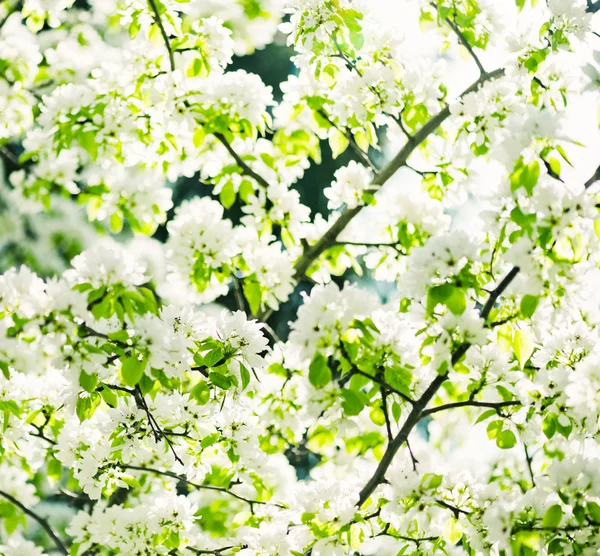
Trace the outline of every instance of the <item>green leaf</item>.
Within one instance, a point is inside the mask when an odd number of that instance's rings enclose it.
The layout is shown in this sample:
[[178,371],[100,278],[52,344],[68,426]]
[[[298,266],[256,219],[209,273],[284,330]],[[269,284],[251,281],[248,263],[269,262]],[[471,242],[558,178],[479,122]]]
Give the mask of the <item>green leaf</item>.
[[458,519],[455,518],[451,518],[445,523],[443,535],[444,539],[454,545],[460,541],[462,537],[463,533],[462,525]]
[[513,348],[521,369],[522,370],[524,369],[525,365],[533,353],[534,347],[533,341],[529,333],[524,330],[516,330],[513,339]]
[[122,231],[124,222],[122,214],[119,212],[114,212],[110,217],[110,227],[112,232],[116,234]]
[[586,503],[587,512],[591,520],[596,524],[600,524],[600,506],[597,502],[590,501]]
[[116,408],[118,404],[118,398],[116,393],[112,390],[106,387],[101,390],[100,394],[102,398],[109,407]]
[[10,379],[10,374],[9,367],[8,363],[4,361],[0,361],[0,369],[5,378],[8,380]]
[[326,357],[320,353],[317,353],[310,364],[309,369],[309,380],[314,387],[320,388],[328,384],[332,378],[332,373],[328,365],[328,361]]
[[331,128],[329,135],[329,144],[332,151],[332,155],[334,159],[335,159],[347,149],[349,142],[345,135],[335,128]]
[[552,438],[555,434],[557,429],[557,418],[555,414],[549,412],[544,418],[542,422],[542,430],[548,439]]
[[135,477],[127,475],[123,475],[122,477],[121,475],[121,480],[130,487],[133,488],[140,488],[141,486],[139,482]]
[[85,391],[91,393],[95,391],[98,382],[98,378],[96,374],[92,374],[88,375],[85,371],[81,371],[79,379],[79,383]]
[[63,468],[61,462],[52,456],[48,461],[46,469],[47,475],[54,482],[58,481],[61,477]]
[[240,365],[240,374],[242,381],[242,390],[246,389],[250,382],[250,373],[248,369],[241,362]]
[[365,405],[363,397],[360,392],[348,389],[342,389],[341,392],[343,398],[342,405],[345,414],[350,416],[354,416],[359,414],[363,409]]
[[124,382],[129,386],[136,386],[142,377],[146,364],[146,359],[138,356],[132,356],[127,358],[122,362],[121,373]]
[[466,298],[464,290],[452,284],[445,284],[431,288],[428,293],[427,304],[427,310],[431,315],[438,304],[444,304],[454,315],[461,315],[466,308]]
[[210,389],[208,385],[205,381],[201,381],[194,386],[190,392],[190,397],[194,399],[200,405],[204,405],[210,401]]
[[423,477],[421,484],[423,489],[436,489],[441,486],[443,479],[443,475],[431,473],[426,473]]
[[227,209],[232,207],[236,199],[236,192],[234,187],[233,182],[229,181],[224,185],[219,194],[219,199],[222,205]]
[[256,315],[260,309],[262,298],[262,293],[260,285],[256,278],[248,278],[243,280],[243,289],[244,295],[249,305],[252,315]]
[[501,431],[503,427],[503,423],[501,420],[497,420],[489,423],[487,427],[487,434],[489,439],[493,439],[496,438]]
[[504,449],[509,449],[513,448],[516,444],[516,438],[513,432],[507,429],[502,431],[497,435],[496,439],[496,443],[499,448]]
[[201,125],[194,130],[193,137],[193,145],[197,148],[201,146],[203,142],[206,135],[204,128]]
[[92,417],[94,413],[100,402],[101,398],[98,393],[94,392],[88,396],[80,397],[77,399],[76,406],[76,413],[80,421],[80,423]]
[[485,411],[479,416],[475,422],[475,424],[477,424],[485,420],[494,415],[497,413],[495,409],[490,409]]
[[520,309],[523,316],[527,318],[531,318],[535,311],[538,305],[540,299],[539,296],[535,296],[527,294],[522,299],[520,305]]
[[600,218],[597,218],[594,222],[593,227],[594,225],[594,230],[599,240],[600,238]]
[[213,349],[203,356],[204,365],[208,367],[213,367],[217,365],[223,358],[223,352],[222,348],[218,347]]
[[216,386],[222,389],[227,390],[232,386],[232,382],[231,377],[214,371],[209,373],[209,380]]
[[561,505],[555,504],[546,511],[542,521],[542,527],[547,528],[557,528],[562,520],[563,512]]

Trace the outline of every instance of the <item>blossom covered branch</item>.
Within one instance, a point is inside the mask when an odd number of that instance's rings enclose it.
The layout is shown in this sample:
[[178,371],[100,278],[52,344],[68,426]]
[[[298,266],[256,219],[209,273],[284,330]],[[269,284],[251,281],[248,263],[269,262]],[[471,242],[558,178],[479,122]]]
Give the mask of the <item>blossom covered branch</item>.
[[[600,96],[595,1],[374,0],[91,0],[87,2],[0,1],[0,231],[0,556],[88,555],[363,556],[594,554],[600,549],[600,223],[597,159],[600,135],[595,116]],[[271,61],[291,55],[291,73],[275,80]],[[265,76],[235,68],[258,68],[268,58]],[[270,46],[250,62],[243,56]]]

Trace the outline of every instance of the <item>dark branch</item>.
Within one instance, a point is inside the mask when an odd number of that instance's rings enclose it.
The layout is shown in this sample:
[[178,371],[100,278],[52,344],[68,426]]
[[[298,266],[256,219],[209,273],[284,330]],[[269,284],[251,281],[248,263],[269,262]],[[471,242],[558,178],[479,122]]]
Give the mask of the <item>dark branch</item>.
[[[466,38],[460,29],[453,20],[449,18],[445,18],[446,22],[455,34],[462,45],[467,50],[469,54],[476,64],[480,72],[480,75],[486,75],[486,72],[481,62]],[[435,2],[431,4],[437,9]]]
[[6,492],[0,490],[0,496],[2,496],[20,509],[24,513],[36,521],[44,530],[53,541],[56,546],[58,551],[63,555],[68,556],[69,552],[63,541],[58,536],[46,519],[43,518],[33,511],[25,506],[15,498]]
[[[373,475],[361,491],[359,495],[358,507],[362,506],[382,481],[397,452],[407,439],[412,430],[422,418],[426,407],[433,398],[438,390],[448,377],[448,372],[436,377],[422,395],[415,403],[404,424],[393,441],[389,443]],[[489,298],[480,313],[481,319],[486,320],[492,308],[497,300],[503,293],[518,273],[519,269],[515,266],[490,294]],[[463,343],[452,353],[451,362],[452,368],[463,357],[470,347],[469,343]]]
[[237,164],[242,170],[243,173],[251,177],[261,185],[262,187],[267,188],[269,187],[269,183],[261,176],[254,171],[234,150],[231,145],[227,140],[223,134],[219,133],[215,133],[214,135],[225,147],[229,153],[235,160]]
[[[210,490],[224,493],[250,505],[251,510],[255,504],[266,504],[268,502],[249,499],[239,495],[224,487],[220,487],[211,485],[201,485],[190,481],[183,476],[172,472],[159,470],[152,468],[126,464],[118,464],[118,468],[133,470],[169,477],[177,480],[182,483],[190,486],[199,490]],[[283,509],[287,509],[283,505],[275,503],[272,504]]]
[[587,8],[586,12],[594,14],[595,13],[599,11],[600,11],[600,0],[598,0],[598,1],[590,3]]
[[510,406],[520,406],[522,402],[516,401],[490,402],[482,402],[469,400],[469,401],[449,403],[428,409],[422,412],[424,416],[455,408],[468,407],[483,407],[495,409],[499,409]]
[[[450,115],[450,106],[445,106],[438,114],[432,117],[412,136],[413,140],[407,142],[394,158],[375,176],[371,184],[371,188],[378,188],[385,184],[396,172],[400,168],[406,164],[410,156],[420,144],[424,142]],[[308,247],[295,264],[295,276],[297,280],[301,279],[311,265],[322,253],[335,244],[337,238],[346,227],[361,211],[365,207],[361,206],[344,210],[339,217],[318,241],[313,245]],[[504,76],[505,70],[501,68],[483,75],[463,92],[460,97],[464,96],[479,89],[485,82]]]
[[585,183],[585,188],[587,189],[590,187],[599,180],[600,180],[600,166],[598,166],[594,173]]
[[171,71],[175,71],[175,63],[173,51],[171,47],[170,41],[162,22],[158,8],[155,0],[147,0],[154,14],[154,18],[157,25],[159,29],[167,50],[168,52],[170,67]]

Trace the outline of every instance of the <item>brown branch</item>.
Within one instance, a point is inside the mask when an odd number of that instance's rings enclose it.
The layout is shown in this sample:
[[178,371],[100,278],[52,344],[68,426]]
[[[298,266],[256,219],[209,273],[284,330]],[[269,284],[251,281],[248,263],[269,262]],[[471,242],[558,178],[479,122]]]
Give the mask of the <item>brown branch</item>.
[[[438,390],[448,377],[448,372],[436,377],[422,395],[415,403],[404,424],[395,438],[388,446],[382,457],[375,472],[360,492],[357,506],[361,507],[384,479],[387,471],[400,447],[406,442],[410,433],[422,418],[426,407],[433,398]],[[519,267],[514,267],[491,294],[480,313],[481,318],[485,321],[495,303],[519,272]],[[470,347],[470,343],[462,343],[453,353],[451,357],[451,368],[466,354]]]
[[531,479],[532,485],[534,488],[536,485],[536,483],[532,467],[532,459],[533,459],[529,453],[527,446],[524,442],[523,444],[525,457],[528,470]]
[[406,444],[411,458],[413,469],[413,471],[417,472],[417,467],[418,461],[415,456],[413,452],[410,444],[408,438],[406,440]]
[[469,400],[469,401],[449,403],[444,405],[437,406],[423,411],[423,416],[429,415],[454,408],[469,407],[483,407],[495,409],[499,409],[510,406],[520,406],[522,402],[516,401],[492,402],[482,402]]
[[[254,505],[257,504],[266,505],[268,502],[249,499],[239,495],[224,487],[220,487],[211,485],[201,485],[188,480],[183,476],[172,472],[160,470],[153,468],[118,463],[118,467],[122,469],[136,470],[142,472],[151,473],[176,479],[182,483],[190,486],[199,490],[210,490],[224,493],[248,504],[252,510]],[[283,509],[287,508],[281,504],[274,503],[272,504]]]
[[470,512],[463,510],[448,503],[442,500],[436,500],[437,504],[452,511],[456,519],[458,519],[460,515],[461,514],[465,515],[469,515]]
[[230,550],[244,548],[245,545],[241,546],[228,546],[217,549],[208,550],[206,549],[198,549],[191,547],[187,547],[187,549],[197,555],[218,555]]
[[[466,38],[458,26],[454,21],[447,17],[446,16],[445,21],[456,35],[459,41],[462,45],[467,51],[478,67],[481,76],[487,74],[481,62]],[[432,2],[431,5],[437,9],[437,5]]]
[[357,368],[353,368],[349,374],[350,376],[354,374],[366,377],[375,383],[381,386],[389,391],[389,392],[397,395],[405,401],[411,404],[415,404],[415,400],[393,387],[384,380],[378,377],[365,372]]
[[1,490],[0,491],[0,496],[2,496],[16,506],[24,513],[36,521],[44,530],[53,541],[58,551],[63,555],[68,556],[69,552],[66,546],[53,529],[47,520],[43,518],[33,511],[25,506],[15,498],[9,494]]
[[[450,115],[450,106],[445,106],[439,113],[429,119],[413,136],[413,141],[408,141],[391,161],[375,176],[371,184],[371,188],[378,188],[385,184],[396,172],[400,168],[405,165],[408,159],[418,146],[424,142]],[[295,265],[295,280],[300,280],[314,261],[324,252],[335,244],[337,238],[352,220],[360,213],[364,206],[363,205],[350,209],[345,209],[338,218],[315,244],[306,248],[303,254],[297,261]],[[505,74],[505,69],[498,69],[492,72],[484,74],[461,94],[461,98],[468,94],[477,90],[486,82],[501,77]]]
[[393,434],[391,429],[391,425],[388,412],[387,401],[387,396],[385,388],[381,385],[380,392],[382,401],[381,406],[382,404],[382,410],[384,414],[386,429],[389,443],[393,440]]
[[254,171],[235,151],[222,133],[214,133],[214,136],[222,143],[229,153],[235,160],[238,166],[242,169],[242,173],[243,173],[251,177],[261,185],[265,189],[269,187],[269,183],[261,176]]
[[343,130],[338,127],[329,117],[329,116],[325,110],[321,109],[317,111],[333,128],[338,129],[338,132],[342,133],[348,141],[350,145],[363,164],[367,166],[376,174],[378,170],[369,157],[368,154],[363,151],[356,142],[352,134],[349,130]]
[[146,413],[148,421],[157,442],[159,441],[161,437],[164,439],[168,447],[172,453],[176,462],[185,465],[176,452],[171,440],[164,432],[152,414],[146,402],[140,387],[138,384],[133,393],[136,403],[136,405]]

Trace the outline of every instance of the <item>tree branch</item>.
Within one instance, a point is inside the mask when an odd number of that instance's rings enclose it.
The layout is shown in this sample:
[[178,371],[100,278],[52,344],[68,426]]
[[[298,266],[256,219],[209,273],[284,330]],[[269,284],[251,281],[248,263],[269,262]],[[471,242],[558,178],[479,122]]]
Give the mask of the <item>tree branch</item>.
[[[373,475],[361,491],[359,495],[358,507],[362,506],[382,481],[397,452],[407,439],[412,430],[422,418],[426,407],[448,376],[448,372],[436,377],[422,395],[415,403],[404,424],[395,438],[388,446]],[[485,322],[494,304],[506,289],[518,273],[519,268],[515,266],[490,294],[491,295],[479,314]],[[462,343],[453,353],[451,359],[451,368],[463,357],[470,347],[469,343]]]
[[[254,504],[259,504],[263,505],[268,504],[268,502],[249,499],[237,494],[226,488],[210,485],[200,485],[190,481],[183,476],[172,472],[159,470],[154,468],[145,467],[127,464],[118,463],[118,467],[124,469],[135,470],[168,477],[176,479],[182,483],[190,486],[199,490],[210,490],[224,493],[248,504],[249,504],[252,512]],[[283,509],[287,508],[281,504],[274,503],[272,504]]]
[[174,447],[169,437],[164,432],[152,414],[144,398],[144,396],[139,385],[137,385],[133,393],[137,406],[145,412],[147,416],[149,424],[155,436],[157,443],[161,437],[164,439],[174,457],[175,461],[184,466],[183,462],[176,452]]
[[53,541],[56,546],[58,551],[63,555],[68,556],[69,552],[66,546],[53,529],[47,520],[43,518],[33,511],[25,506],[19,501],[8,493],[0,490],[0,496],[1,496],[8,500],[16,506],[24,513],[36,521],[44,530]]
[[328,114],[321,108],[318,112],[330,125],[336,129],[345,136],[354,151],[360,159],[363,164],[367,166],[376,174],[378,170],[369,157],[358,145],[355,140],[351,132],[347,130],[342,130],[330,119]]
[[[418,146],[424,142],[450,115],[450,106],[445,106],[438,114],[432,117],[412,136],[413,140],[407,142],[394,158],[374,177],[370,187],[379,187],[385,184],[396,172],[400,168],[405,165],[408,159]],[[303,254],[295,264],[295,277],[298,281],[303,277],[310,266],[322,253],[335,244],[337,238],[350,222],[360,213],[364,206],[359,206],[354,208],[344,210],[339,217],[315,244],[306,248]],[[503,76],[505,72],[503,68],[484,74],[461,94],[460,98],[479,89],[483,83]]]
[[227,546],[217,549],[208,550],[206,549],[198,549],[191,547],[187,547],[187,549],[197,555],[219,555],[227,551],[235,549],[244,548],[239,546]]
[[529,473],[531,480],[533,488],[534,487],[536,486],[536,483],[532,467],[532,458],[525,443],[523,443],[524,450],[526,462]]
[[241,168],[243,173],[251,177],[261,185],[265,189],[269,187],[269,183],[261,176],[254,171],[234,150],[231,145],[227,140],[223,134],[219,133],[214,133],[214,135],[225,147],[229,153],[235,160],[237,164]]
[[587,8],[586,12],[593,14],[599,11],[600,11],[600,0],[598,0],[598,1],[590,3]]
[[350,372],[349,375],[355,374],[363,376],[369,379],[375,383],[388,390],[389,392],[397,395],[405,401],[411,404],[415,404],[415,400],[391,386],[384,380],[378,377],[365,372],[357,368],[353,368]]
[[521,402],[517,401],[489,402],[470,401],[450,403],[434,407],[423,411],[422,415],[426,416],[443,411],[455,408],[468,407],[483,407],[495,409],[500,409],[504,407],[521,405]]
[[393,440],[393,434],[391,429],[391,425],[388,413],[387,400],[387,396],[385,388],[381,385],[380,391],[382,402],[381,401],[382,410],[384,414],[386,429],[389,443]]
[[587,189],[590,187],[599,180],[600,180],[600,166],[598,166],[594,173],[585,183],[585,188]]
[[[452,20],[446,16],[445,21],[456,35],[459,41],[466,49],[476,64],[482,76],[486,74],[486,72],[481,62],[471,46],[460,29],[453,20]],[[436,4],[433,2],[430,4],[437,10],[438,8]]]
[[168,52],[170,67],[171,71],[175,71],[175,63],[173,51],[171,47],[170,41],[162,22],[158,8],[155,0],[148,0],[148,3],[152,10],[154,14],[154,18],[157,25],[159,29],[167,50]]

